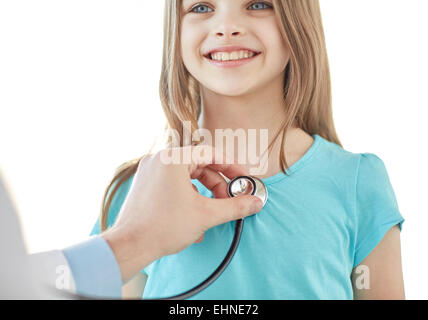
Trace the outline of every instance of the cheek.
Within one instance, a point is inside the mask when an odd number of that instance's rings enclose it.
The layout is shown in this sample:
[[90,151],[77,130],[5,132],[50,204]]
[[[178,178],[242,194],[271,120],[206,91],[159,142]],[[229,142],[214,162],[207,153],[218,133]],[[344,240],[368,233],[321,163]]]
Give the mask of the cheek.
[[290,56],[290,52],[284,40],[276,23],[272,23],[265,26],[265,31],[264,36],[262,39],[267,51],[268,59],[277,65],[278,68],[284,69],[288,63]]
[[201,32],[198,32],[198,29],[193,26],[184,23],[182,29],[180,37],[181,37],[181,54],[183,58],[184,64],[188,67],[193,63],[197,62],[201,55],[200,52],[201,51],[200,44],[202,40]]

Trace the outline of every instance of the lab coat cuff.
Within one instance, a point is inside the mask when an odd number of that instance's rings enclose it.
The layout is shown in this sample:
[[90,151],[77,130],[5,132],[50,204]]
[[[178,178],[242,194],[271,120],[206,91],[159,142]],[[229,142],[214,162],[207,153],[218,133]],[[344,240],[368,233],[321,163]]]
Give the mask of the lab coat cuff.
[[97,235],[92,237],[86,241],[67,248],[63,250],[64,255],[68,261],[75,284],[77,294],[84,296],[96,298],[106,298],[117,299],[122,297],[122,280],[119,266],[113,252],[108,244],[101,236]]

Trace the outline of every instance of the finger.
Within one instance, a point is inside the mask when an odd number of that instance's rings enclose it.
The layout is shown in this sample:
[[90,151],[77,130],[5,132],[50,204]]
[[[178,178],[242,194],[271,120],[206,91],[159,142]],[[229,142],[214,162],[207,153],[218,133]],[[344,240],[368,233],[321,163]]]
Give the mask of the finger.
[[207,167],[203,168],[200,168],[193,172],[191,176],[192,179],[197,179],[208,189],[212,192],[215,198],[224,198],[228,197],[227,190],[227,184],[225,180],[218,172],[214,171]]
[[218,171],[223,173],[227,178],[232,179],[240,175],[248,175],[248,169],[238,164],[235,164],[233,160],[225,154],[219,150],[211,146],[205,145],[201,145],[192,147],[192,162],[189,166],[189,171],[191,174],[197,170],[203,168],[208,167],[214,171]]
[[[196,171],[192,177],[191,175],[191,179],[198,179],[206,188],[210,190],[215,198],[224,198],[228,197],[227,190],[227,184],[223,177],[221,177],[218,173],[207,168],[203,168]],[[193,183],[192,185],[195,191],[200,192]]]
[[260,212],[263,206],[262,201],[258,197],[249,195],[241,195],[236,197],[230,198],[220,199],[204,198],[207,215],[207,219],[210,226],[211,227],[231,221],[241,219],[254,214]]

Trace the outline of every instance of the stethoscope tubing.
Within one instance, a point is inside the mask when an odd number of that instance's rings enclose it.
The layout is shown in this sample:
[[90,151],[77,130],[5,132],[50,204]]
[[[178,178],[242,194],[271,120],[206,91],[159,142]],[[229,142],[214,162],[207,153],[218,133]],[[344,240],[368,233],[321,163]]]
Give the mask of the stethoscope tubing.
[[187,299],[205,289],[215,281],[223,272],[227,267],[231,261],[239,245],[240,240],[243,229],[244,219],[235,220],[235,233],[230,247],[225,257],[221,263],[215,271],[205,280],[195,287],[187,291],[180,294],[169,297],[163,298],[157,298],[142,299],[145,300],[180,300]]
[[[235,231],[233,239],[230,247],[225,257],[221,263],[213,273],[205,280],[198,285],[191,289],[180,294],[168,297],[160,298],[143,298],[143,300],[182,300],[187,299],[195,295],[201,291],[205,289],[210,285],[220,276],[230,263],[239,245],[243,229],[244,219],[235,220]],[[256,182],[252,177],[248,176],[239,176],[228,182],[228,189],[227,189],[229,196],[233,197],[231,187],[233,182],[243,178],[248,180],[253,184],[253,189],[250,195],[255,195],[257,188]],[[266,195],[267,198],[267,189],[265,189]],[[263,183],[260,179],[260,183],[264,184]]]

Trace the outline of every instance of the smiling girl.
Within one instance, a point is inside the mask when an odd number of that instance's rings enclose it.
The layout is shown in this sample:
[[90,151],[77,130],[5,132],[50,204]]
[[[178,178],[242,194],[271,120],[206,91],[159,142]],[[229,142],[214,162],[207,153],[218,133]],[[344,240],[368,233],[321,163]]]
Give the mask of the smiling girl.
[[[268,188],[269,198],[261,212],[246,219],[239,247],[229,266],[212,285],[189,299],[404,299],[404,289],[401,265],[400,232],[404,220],[399,211],[394,192],[383,161],[373,153],[353,153],[342,148],[333,124],[329,68],[318,0],[275,0],[259,1],[237,0],[165,0],[164,46],[160,90],[161,103],[168,121],[168,129],[174,129],[181,134],[184,122],[190,121],[192,130],[202,128],[214,133],[216,129],[258,129],[269,129],[268,170],[259,176]],[[208,230],[200,240],[179,253],[163,257],[146,267],[140,275],[127,284],[145,298],[156,298],[176,295],[192,288],[207,278],[223,260],[234,235],[234,221]],[[105,193],[101,216],[90,234],[98,234],[113,224],[130,187],[139,159],[120,166]],[[196,180],[192,180],[200,194],[213,198],[212,192]],[[145,288],[140,278],[147,277]],[[186,144],[181,138],[180,145]]]

